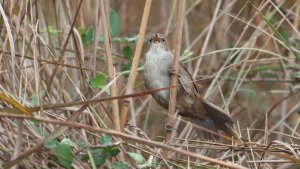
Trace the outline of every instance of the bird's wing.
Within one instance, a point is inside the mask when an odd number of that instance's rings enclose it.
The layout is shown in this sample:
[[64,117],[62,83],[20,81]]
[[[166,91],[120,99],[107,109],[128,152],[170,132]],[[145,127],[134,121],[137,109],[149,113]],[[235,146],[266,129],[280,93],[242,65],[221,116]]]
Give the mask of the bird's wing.
[[[183,63],[180,62],[179,64],[178,81],[179,84],[184,90],[186,92],[190,95],[194,95],[199,93],[195,83],[194,82],[192,77],[188,71],[185,67]],[[167,52],[164,56],[165,59],[170,61],[170,63],[163,66],[168,66],[168,70],[170,70],[171,72],[172,67],[173,58],[173,54],[171,52]],[[171,73],[170,72],[170,77],[171,75]]]
[[194,94],[198,93],[198,90],[194,82],[193,83],[193,79],[192,77],[188,71],[185,67],[183,63],[180,62],[179,69],[179,74],[178,79],[180,84],[187,93],[191,95],[196,95]]
[[[192,77],[188,71],[185,67],[183,63],[180,62],[179,65],[178,81],[180,86],[190,95],[194,95],[198,93],[198,90],[194,82]],[[166,59],[172,61],[173,59],[173,55],[171,52],[168,52],[165,56]],[[169,70],[173,69],[172,68],[172,63],[170,63],[169,66],[170,66]],[[166,58],[170,58],[171,57],[172,59],[168,59]],[[170,75],[171,77],[171,72]]]

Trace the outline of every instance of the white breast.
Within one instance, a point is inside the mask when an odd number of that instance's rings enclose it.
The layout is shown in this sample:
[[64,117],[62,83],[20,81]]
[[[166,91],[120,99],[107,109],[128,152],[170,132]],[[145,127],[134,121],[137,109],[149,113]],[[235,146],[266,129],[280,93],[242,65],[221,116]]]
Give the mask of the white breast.
[[[169,52],[159,48],[152,47],[146,54],[146,60],[144,70],[145,77],[149,82],[148,87],[151,89],[162,88],[170,86],[170,77],[169,70],[171,67],[172,60],[172,56]],[[157,93],[160,97],[166,100],[169,100],[169,90],[165,90]]]

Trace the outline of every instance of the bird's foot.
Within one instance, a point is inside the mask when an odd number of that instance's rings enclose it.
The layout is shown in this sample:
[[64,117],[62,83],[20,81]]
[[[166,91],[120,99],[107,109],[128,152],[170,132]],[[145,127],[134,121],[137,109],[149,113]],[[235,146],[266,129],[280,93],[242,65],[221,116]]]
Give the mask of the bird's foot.
[[172,125],[167,124],[165,124],[165,128],[166,132],[173,132],[171,131],[175,129],[171,126]]
[[176,73],[174,69],[170,68],[172,69],[169,69],[169,73],[172,75],[178,75],[176,76],[180,77],[180,74]]

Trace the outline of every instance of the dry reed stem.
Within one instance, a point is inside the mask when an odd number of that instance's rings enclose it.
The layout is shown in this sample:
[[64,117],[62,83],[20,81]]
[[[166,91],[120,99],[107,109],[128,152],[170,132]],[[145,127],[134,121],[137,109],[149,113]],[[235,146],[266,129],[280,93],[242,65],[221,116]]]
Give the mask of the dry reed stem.
[[[101,0],[100,3],[100,9],[101,17],[102,23],[101,21],[103,32],[104,37],[104,41],[106,56],[105,54],[106,59],[106,63],[108,76],[109,81],[113,80],[115,75],[115,69],[113,65],[111,49],[110,44],[109,32],[109,28],[107,14],[108,11],[105,8],[105,0]],[[112,111],[113,125],[115,130],[120,131],[119,111],[118,101],[116,100],[112,100]],[[110,92],[112,97],[117,96],[117,87],[116,82],[112,84],[110,88]]]
[[[101,23],[103,31],[105,49],[106,65],[109,82],[113,81],[115,76],[115,68],[113,65],[113,60],[112,56],[110,40],[109,33],[109,26],[108,15],[109,5],[108,1],[104,0],[101,0],[100,3]],[[111,101],[112,105],[112,113],[113,127],[116,131],[120,131],[120,122],[119,113],[120,115],[118,100],[113,100]],[[110,93],[112,97],[116,96],[118,95],[117,90],[117,81],[116,81],[111,84],[110,89]],[[120,160],[124,160],[123,152],[121,151],[118,155],[119,156]]]
[[[146,30],[149,16],[152,2],[152,0],[146,0],[144,8],[142,20],[141,25],[139,30],[138,39],[134,55],[132,63],[129,77],[128,82],[126,88],[125,94],[131,94],[134,86],[137,74],[137,70],[139,62],[143,44]],[[128,106],[129,100],[125,100],[124,104],[121,111],[121,129],[123,130],[127,117],[128,111]]]
[[[19,121],[18,128],[17,137],[15,145],[15,147],[13,155],[11,159],[12,160],[19,156],[19,153],[20,155],[22,148],[23,138],[22,134],[23,136],[24,120],[20,119]],[[17,169],[18,167],[18,165],[16,165],[11,168],[13,169]]]
[[[33,120],[37,120],[41,122],[55,124],[62,125],[62,127],[69,128],[69,127],[87,130],[96,133],[104,133],[108,134],[125,139],[127,139],[135,141],[139,143],[164,149],[170,151],[177,152],[177,153],[208,162],[212,164],[215,164],[234,169],[244,169],[246,168],[238,164],[230,162],[231,161],[222,161],[212,158],[204,156],[194,153],[176,148],[160,142],[159,142],[143,139],[142,138],[123,133],[115,130],[107,129],[97,128],[90,126],[77,123],[71,121],[67,121],[48,119],[40,117],[32,117],[21,115],[11,114],[0,112],[0,116],[12,118],[23,119]],[[6,163],[3,168],[7,168],[9,167]]]
[[8,23],[8,19],[2,6],[2,3],[0,3],[0,12],[2,16],[2,18],[4,22],[7,33],[8,38],[9,42],[10,49],[11,53],[11,64],[12,74],[11,72],[12,76],[11,75],[12,79],[12,88],[15,93],[16,93],[16,71],[15,69],[16,65],[15,58],[16,60],[15,53],[15,47],[13,38],[9,22]]
[[[63,60],[66,49],[69,42],[69,40],[73,31],[73,27],[74,28],[77,17],[78,17],[80,8],[83,2],[83,0],[80,0],[80,1],[76,10],[76,11],[71,27],[65,42],[63,46],[62,47],[60,56],[57,62],[59,63]],[[58,69],[58,64],[53,71],[49,81],[49,84],[46,85],[48,85],[46,91],[49,92],[51,87],[51,85],[56,74]]]
[[[24,159],[31,155],[33,153],[37,151],[42,147],[44,143],[52,139],[54,139],[58,137],[64,133],[70,127],[66,126],[58,126],[54,131],[44,138],[37,143],[36,144],[35,146],[27,150],[23,153],[13,160],[7,163],[3,164],[3,167],[6,168],[10,168],[15,165],[19,163]],[[88,104],[85,104],[70,116],[66,121],[72,122],[72,121],[76,120],[78,116],[82,113],[82,111],[86,109],[87,105]]]
[[201,55],[202,56],[207,49],[208,44],[210,39],[211,39],[213,29],[216,23],[216,21],[217,15],[221,6],[222,2],[222,0],[218,0],[217,6],[216,6],[212,20],[209,26],[209,27],[206,38],[205,39],[203,46],[201,50],[201,53],[200,53],[199,58],[196,65],[195,70],[192,77],[194,78],[192,79],[195,79],[199,71],[201,62],[202,62],[202,57],[200,57]]
[[[196,141],[189,125],[183,130],[188,121],[178,118],[174,124],[179,138],[172,138],[170,146],[197,153],[224,161],[228,160],[252,168],[297,168],[297,156],[299,156],[299,126],[300,120],[298,116],[299,102],[299,77],[293,76],[300,71],[299,61],[291,57],[292,51],[299,55],[299,23],[299,3],[291,1],[264,1],[254,0],[250,3],[237,0],[223,0],[215,19],[215,24],[207,46],[203,55],[201,55],[201,47],[208,37],[217,4],[222,2],[198,0],[187,2],[185,30],[183,37],[190,36],[191,43],[183,40],[182,47],[186,45],[191,55],[182,57],[189,64],[191,72],[195,69],[197,59],[202,59],[197,78],[194,82],[201,84],[203,91],[211,98],[218,96],[214,103],[221,105],[223,99],[235,120],[241,120],[237,123],[241,137],[249,133],[252,142],[243,144],[236,143],[220,144]],[[0,91],[18,102],[30,112],[37,111],[44,113],[37,117],[70,120],[68,117],[85,104],[89,106],[81,112],[82,116],[77,116],[76,121],[94,128],[104,127],[112,120],[107,110],[112,99],[122,100],[131,97],[129,108],[133,114],[129,120],[137,124],[135,131],[124,130],[130,134],[150,140],[164,140],[159,136],[163,131],[161,113],[167,115],[167,111],[162,111],[157,104],[148,104],[150,97],[143,96],[157,91],[148,91],[108,98],[101,98],[103,91],[99,92],[92,98],[88,92],[92,90],[86,83],[91,73],[104,74],[99,66],[95,72],[95,65],[105,64],[104,49],[95,46],[97,42],[103,44],[95,26],[93,39],[84,46],[78,43],[85,41],[86,28],[100,21],[95,8],[100,1],[86,0],[82,5],[65,51],[61,51],[67,38],[79,1],[2,1],[2,6],[9,24],[9,30],[1,16],[0,61]],[[61,167],[58,162],[50,159],[54,154],[39,146],[46,133],[50,133],[56,142],[67,137],[76,144],[83,140],[87,145],[93,145],[99,137],[99,132],[79,130],[77,129],[61,130],[58,124],[41,123],[37,126],[32,123],[34,121],[25,120],[23,132],[19,132],[15,119],[0,117],[0,161],[8,162],[17,150],[15,143],[22,142],[21,153],[17,153],[18,158],[27,157],[22,161],[15,161],[21,167],[28,168],[50,166]],[[111,37],[113,47],[112,55],[116,55],[115,64],[117,73],[121,78],[131,70],[122,70],[123,66],[131,61],[124,59],[123,45],[135,48],[132,43],[115,41],[134,34],[140,30],[140,21],[146,1],[134,0],[138,3],[127,3],[123,1],[112,2],[111,7],[119,16],[121,32]],[[169,151],[169,161],[162,157],[161,153],[163,149],[134,141],[127,139],[121,146],[121,151],[141,154],[148,165],[157,165],[164,159],[173,168],[193,168],[210,167],[207,162]],[[147,28],[149,32],[167,31],[174,32],[175,27],[169,24],[165,30],[167,20],[176,23],[176,16],[171,8],[176,9],[175,1],[162,0],[153,2]],[[79,155],[76,148],[71,149],[75,159],[72,163],[72,167],[89,168],[91,163],[80,159],[80,155],[90,150],[82,148]],[[8,111],[5,113],[16,113],[21,112],[3,99],[0,104],[0,111]],[[262,18],[263,15],[275,28],[286,37],[291,46],[285,44],[279,36],[274,33]],[[137,74],[134,89],[142,90],[143,78]],[[15,46],[15,74],[12,68],[11,38]],[[55,69],[56,72],[50,90],[45,90]],[[126,161],[132,167],[137,167],[136,163],[128,157]],[[41,104],[33,104],[32,97],[38,98]],[[174,41],[175,37],[172,32],[168,37]],[[62,52],[64,52],[63,60],[58,62]],[[270,76],[261,76],[265,72],[273,74]],[[280,128],[284,128],[284,133],[278,132]],[[277,138],[282,138],[281,142],[273,140]],[[41,95],[40,91],[45,91],[46,95]],[[112,81],[105,86],[110,88]],[[211,82],[210,90],[205,91]],[[114,163],[105,163],[107,167]],[[11,30],[12,39],[8,34]],[[16,83],[12,82],[15,75]],[[43,110],[38,105],[43,104]],[[91,162],[93,157],[89,153]]]
[[93,55],[94,55],[93,58],[93,72],[94,70],[93,75],[94,77],[96,74],[96,62],[97,64],[96,59],[97,55],[98,39],[100,38],[98,38],[100,30],[99,32],[99,20],[100,22],[99,13],[99,1],[97,0],[94,2],[96,3],[95,6],[95,14],[94,25],[95,31],[94,36],[95,34],[94,38],[94,42],[93,46],[94,44]]
[[[177,8],[178,8],[177,20],[175,34],[176,36],[175,41],[176,47],[175,45],[175,50],[172,67],[175,73],[173,75],[172,73],[171,82],[171,86],[177,86],[178,84],[179,61],[181,45],[182,34],[184,18],[185,18],[185,0],[179,0]],[[167,123],[165,128],[166,132],[166,133],[165,143],[168,144],[169,143],[171,138],[171,134],[173,130],[174,124],[174,120],[176,108],[177,90],[177,88],[171,88],[170,91],[170,98],[168,112]],[[166,159],[168,159],[168,152],[164,150],[163,155]]]

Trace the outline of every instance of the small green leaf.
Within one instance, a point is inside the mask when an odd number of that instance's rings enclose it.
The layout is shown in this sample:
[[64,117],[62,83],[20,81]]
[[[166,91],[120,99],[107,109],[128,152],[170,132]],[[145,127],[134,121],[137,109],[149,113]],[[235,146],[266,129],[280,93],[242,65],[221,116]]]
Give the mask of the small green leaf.
[[[132,43],[137,43],[138,37],[138,35],[135,35],[131,37],[127,37],[125,38],[127,42]],[[146,40],[147,39],[144,39],[144,43]]]
[[65,138],[59,143],[67,145],[70,147],[72,147],[77,148],[77,147],[76,143],[75,143],[69,139],[67,138]]
[[111,164],[112,165],[108,167],[111,169],[128,169],[129,168],[129,164],[126,162],[115,162]]
[[90,82],[91,87],[94,88],[98,88],[96,87],[100,88],[104,86],[102,85],[104,85],[106,80],[106,76],[102,74],[100,74],[96,75],[97,76],[91,78],[89,84]]
[[84,28],[78,28],[78,32],[80,33],[83,45],[85,46],[94,40],[94,28],[92,24],[87,30]]
[[110,27],[110,35],[113,36],[117,35],[120,29],[120,20],[118,15],[111,7],[109,10]]
[[133,52],[129,46],[125,46],[122,51],[123,51],[124,58],[129,61],[131,61],[133,56]]
[[[131,37],[116,37],[112,38],[112,42],[128,43],[132,43],[136,44],[138,39],[138,35],[135,35]],[[144,41],[145,43],[145,40]]]
[[[37,106],[38,103],[38,99],[36,95],[35,94],[29,97],[30,98],[30,102],[32,104],[30,105]],[[40,93],[41,97],[44,97],[45,95],[45,90],[42,90]]]
[[[135,35],[131,37],[112,37],[111,41],[113,42],[124,43],[131,43],[136,44],[138,39],[138,35]],[[104,42],[104,38],[103,35],[100,35],[99,38],[99,42],[103,43]],[[145,39],[144,42],[146,41]]]
[[291,78],[295,79],[299,79],[300,75],[300,72],[292,71],[294,72],[291,72],[290,76],[291,74]]
[[45,142],[43,146],[46,148],[51,149],[52,149],[56,148],[58,143],[57,140],[52,139],[50,140]]
[[101,138],[100,139],[100,144],[105,145],[107,145],[112,143],[112,137],[106,134],[102,134]]
[[107,147],[103,148],[102,152],[103,154],[104,155],[108,157],[115,157],[120,151],[118,147],[114,146],[115,147]]
[[31,105],[33,106],[37,106],[38,102],[36,95],[33,95],[29,97]]
[[104,92],[108,95],[110,95],[110,91],[108,87],[105,86],[106,76],[103,74],[100,74],[96,75],[97,76],[91,78],[89,82],[92,88],[101,88],[99,89],[104,90]]
[[123,64],[122,67],[122,71],[132,70],[131,69],[132,64],[130,63],[126,63],[128,64]]
[[59,164],[60,164],[66,168],[69,169],[71,168],[72,160],[73,162],[73,157],[70,149],[68,145],[61,143],[59,143],[55,150],[55,155],[58,160]]
[[131,158],[138,164],[140,164],[144,163],[144,159],[142,155],[140,154],[135,153],[131,152],[127,153],[129,156]]
[[107,157],[102,155],[98,155],[94,157],[95,162],[97,167],[99,167],[103,165],[104,164]]

